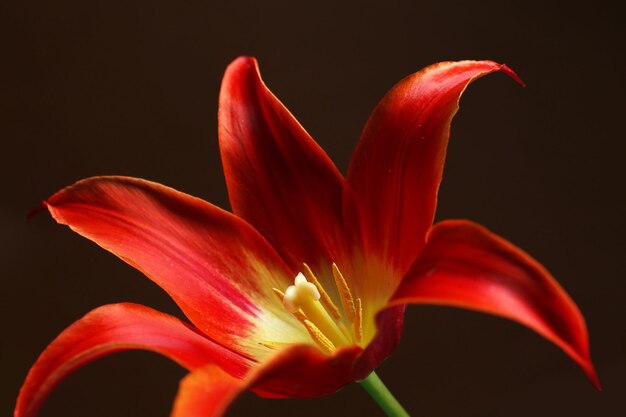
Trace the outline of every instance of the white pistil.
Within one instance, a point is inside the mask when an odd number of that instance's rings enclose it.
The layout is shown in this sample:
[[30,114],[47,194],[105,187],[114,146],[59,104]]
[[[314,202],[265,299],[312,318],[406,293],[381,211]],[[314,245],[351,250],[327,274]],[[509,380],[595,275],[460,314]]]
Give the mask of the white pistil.
[[315,325],[324,336],[335,346],[339,346],[349,344],[349,340],[339,328],[336,322],[329,314],[320,302],[320,293],[315,285],[307,280],[303,274],[299,273],[296,277],[293,285],[287,288],[282,299],[284,307],[295,315],[302,311],[308,321]]
[[320,301],[326,309],[335,320],[339,320],[341,317],[339,310],[335,305],[328,294],[323,287],[309,266],[305,263],[303,263],[303,273],[308,281],[314,284],[318,290],[320,294]]
[[[345,315],[342,319],[339,311],[311,270],[308,265],[304,264],[304,273],[298,273],[294,280],[294,285],[289,286],[284,293],[276,288],[272,289],[285,308],[304,326],[315,343],[325,352],[331,353],[338,347],[354,343],[361,344],[363,339],[363,309],[360,297],[354,298],[346,281],[337,265],[332,263],[333,274]],[[279,345],[275,342],[262,342],[261,345],[273,350]],[[351,328],[347,327],[348,321]]]
[[320,298],[320,294],[315,285],[307,281],[305,276],[299,272],[294,281],[294,285],[288,287],[285,292],[283,303],[286,309],[292,313],[298,312],[302,305],[311,301],[318,301]]

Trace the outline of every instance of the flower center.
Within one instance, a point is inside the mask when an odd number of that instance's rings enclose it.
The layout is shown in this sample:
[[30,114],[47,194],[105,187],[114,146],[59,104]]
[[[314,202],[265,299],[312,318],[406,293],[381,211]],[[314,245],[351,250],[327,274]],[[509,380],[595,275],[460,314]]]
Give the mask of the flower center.
[[343,312],[343,316],[308,265],[303,264],[303,272],[298,273],[294,281],[294,285],[289,286],[284,293],[278,289],[272,289],[283,303],[284,307],[298,319],[306,329],[313,340],[323,350],[331,354],[338,346],[362,343],[362,310],[361,299],[353,297],[345,279],[336,264],[332,263],[333,275],[341,301]]

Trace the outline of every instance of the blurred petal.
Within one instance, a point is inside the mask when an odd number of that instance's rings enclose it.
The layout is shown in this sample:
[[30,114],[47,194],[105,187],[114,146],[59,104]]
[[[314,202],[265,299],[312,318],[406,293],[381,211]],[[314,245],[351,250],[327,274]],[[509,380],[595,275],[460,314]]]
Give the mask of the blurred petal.
[[222,85],[219,102],[219,140],[231,205],[234,213],[243,218],[261,232],[291,266],[299,270],[303,261],[314,267],[336,261],[345,245],[342,224],[342,206],[343,178],[331,160],[265,85],[261,79],[256,59],[241,56],[227,68]]
[[218,417],[224,415],[228,407],[247,386],[247,381],[233,377],[218,367],[213,365],[208,365],[189,374],[181,381],[178,393],[175,400],[171,417]]
[[31,417],[35,415],[45,399],[58,383],[76,370],[99,358],[117,352],[133,349],[144,349],[164,355],[190,370],[212,363],[237,376],[243,376],[251,365],[249,361],[210,340],[176,318],[140,305],[124,303],[104,306],[92,311],[62,332],[45,350],[31,369],[22,387],[16,404],[15,417]]
[[349,167],[347,179],[352,188],[362,217],[362,227],[368,253],[379,257],[395,268],[400,277],[406,272],[424,245],[427,232],[433,223],[438,189],[441,179],[448,141],[451,121],[458,109],[459,100],[463,92],[472,81],[484,75],[497,71],[502,71],[519,81],[516,75],[505,66],[491,61],[462,61],[436,64],[407,77],[394,86],[380,102],[370,117],[363,131]]
[[557,345],[581,366],[593,384],[599,387],[599,382],[590,358],[587,331],[583,317],[575,304],[544,267],[520,249],[479,225],[461,220],[439,222],[432,230],[426,247],[402,282],[390,304],[420,303],[455,306],[497,315],[516,321],[532,329]]
[[259,358],[269,352],[257,342],[280,340],[285,342],[306,340],[307,336],[301,325],[285,310],[272,292],[272,287],[285,288],[293,281],[287,268],[271,246],[249,225],[235,216],[204,201],[161,185],[143,180],[124,177],[96,177],[81,181],[56,193],[45,203],[55,219],[60,223],[69,225],[76,232],[92,240],[138,269],[168,292],[191,321],[203,332],[219,343],[250,357]]

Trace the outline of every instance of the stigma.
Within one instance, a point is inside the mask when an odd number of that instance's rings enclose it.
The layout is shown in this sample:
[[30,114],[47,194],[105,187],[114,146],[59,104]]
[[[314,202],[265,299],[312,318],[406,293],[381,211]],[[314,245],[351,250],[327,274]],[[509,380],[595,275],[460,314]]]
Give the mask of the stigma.
[[360,298],[354,298],[346,281],[337,265],[332,263],[333,276],[343,311],[343,315],[307,264],[303,264],[303,270],[296,275],[293,285],[290,286],[283,292],[275,287],[273,290],[283,305],[305,328],[316,345],[324,351],[331,354],[337,347],[362,343],[362,304]]
[[304,305],[312,301],[318,301],[321,296],[319,291],[313,283],[307,281],[306,277],[301,272],[295,277],[294,284],[286,289],[285,294],[282,301],[286,309],[292,313],[296,313]]

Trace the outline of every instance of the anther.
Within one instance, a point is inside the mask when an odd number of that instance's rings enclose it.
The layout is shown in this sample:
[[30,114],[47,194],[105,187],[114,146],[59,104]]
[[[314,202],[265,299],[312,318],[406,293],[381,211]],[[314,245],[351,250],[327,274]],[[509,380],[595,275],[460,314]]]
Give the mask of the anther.
[[363,335],[362,320],[362,305],[361,298],[356,298],[356,314],[354,324],[354,330],[355,338],[357,343],[361,343]]
[[341,299],[343,307],[347,317],[351,323],[354,323],[356,314],[354,302],[351,292],[345,279],[341,273],[339,269],[334,262],[332,265],[333,274]]
[[341,316],[339,310],[333,302],[328,294],[324,289],[310,268],[306,263],[303,263],[304,273],[308,281],[313,283],[319,292],[321,297],[320,296],[320,301],[335,320],[339,320]]
[[331,353],[335,351],[335,346],[311,321],[305,319],[303,322],[312,339],[325,351],[328,353]]
[[282,304],[285,295],[282,291],[276,288],[272,288],[273,291],[276,295]]
[[285,345],[286,345],[286,343],[278,342],[264,341],[266,342],[258,342],[258,344],[272,350],[277,350]]

